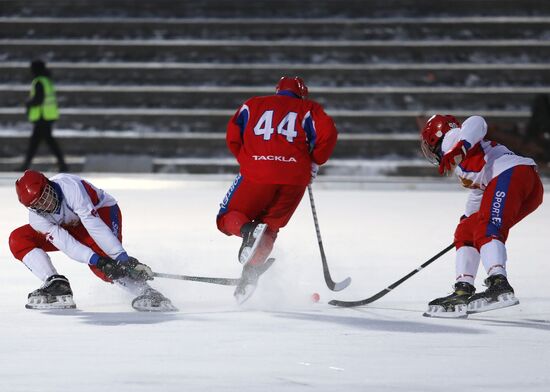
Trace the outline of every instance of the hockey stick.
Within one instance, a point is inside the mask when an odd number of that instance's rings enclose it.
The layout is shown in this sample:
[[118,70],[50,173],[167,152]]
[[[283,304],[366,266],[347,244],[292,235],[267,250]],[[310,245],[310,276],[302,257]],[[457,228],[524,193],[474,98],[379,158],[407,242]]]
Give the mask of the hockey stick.
[[[236,286],[240,283],[241,279],[239,278],[227,278],[205,277],[184,275],[180,275],[174,274],[153,272],[153,277],[167,278],[169,279],[184,280],[215,284],[221,285],[232,286]],[[262,270],[262,274],[272,265],[276,258],[268,258],[265,262],[263,266],[265,269]]]
[[331,278],[322,242],[320,230],[315,206],[311,184],[308,185],[308,190],[311,208],[312,213],[315,226],[322,263],[324,278],[327,286],[330,290],[335,291],[340,291],[348,287],[351,282],[351,278],[349,276],[344,280],[340,282],[334,282]]
[[207,283],[222,285],[233,286],[237,286],[241,279],[226,278],[204,277],[197,276],[179,275],[174,274],[162,273],[153,272],[153,276],[156,277],[172,279],[193,281]]
[[361,300],[353,301],[349,301],[331,300],[329,303],[330,305],[343,307],[352,307],[364,305],[369,304],[377,300],[385,295],[394,289],[405,281],[430,264],[439,258],[450,250],[454,247],[454,243],[444,249],[424,263],[419,267],[392,284],[386,288],[374,295],[368,298]]

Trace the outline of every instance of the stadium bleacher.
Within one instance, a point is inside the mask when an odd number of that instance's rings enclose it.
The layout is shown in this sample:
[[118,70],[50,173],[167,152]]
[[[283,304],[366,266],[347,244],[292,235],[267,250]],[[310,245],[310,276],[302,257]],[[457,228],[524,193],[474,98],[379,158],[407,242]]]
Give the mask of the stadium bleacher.
[[[195,0],[180,2],[164,0],[112,0],[48,1],[0,0],[0,171],[14,170],[21,163],[30,130],[23,111],[30,83],[29,60],[42,57],[52,71],[62,114],[55,131],[73,171],[86,169],[86,156],[111,155],[144,155],[152,158],[151,170],[158,172],[219,173],[234,172],[237,167],[224,146],[225,123],[248,96],[270,94],[281,75],[301,75],[310,86],[310,98],[322,103],[335,120],[341,136],[333,158],[323,171],[337,174],[425,175],[436,174],[419,152],[418,120],[437,112],[453,113],[461,119],[474,114],[485,116],[491,126],[521,130],[529,119],[531,101],[538,94],[550,94],[550,3],[542,1],[485,0],[481,1],[420,0],[413,2],[401,0],[249,1]],[[34,167],[42,169],[56,168],[44,145]]]

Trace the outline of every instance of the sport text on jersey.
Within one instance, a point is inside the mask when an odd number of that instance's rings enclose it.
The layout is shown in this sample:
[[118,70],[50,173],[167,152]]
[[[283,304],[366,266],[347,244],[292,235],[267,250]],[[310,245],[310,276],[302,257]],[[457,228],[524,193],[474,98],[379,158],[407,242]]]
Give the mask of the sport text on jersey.
[[503,199],[504,200],[506,196],[506,192],[502,191],[497,191],[495,194],[491,208],[491,221],[495,226],[500,227],[500,226],[502,222],[501,211],[503,203]]
[[234,181],[230,187],[224,198],[220,204],[220,209],[224,211],[225,211],[230,200],[236,188],[239,184],[242,178],[241,174],[238,174]]
[[298,161],[293,157],[278,156],[270,155],[265,156],[263,155],[252,155],[253,159],[256,161],[275,161],[289,163],[295,163]]

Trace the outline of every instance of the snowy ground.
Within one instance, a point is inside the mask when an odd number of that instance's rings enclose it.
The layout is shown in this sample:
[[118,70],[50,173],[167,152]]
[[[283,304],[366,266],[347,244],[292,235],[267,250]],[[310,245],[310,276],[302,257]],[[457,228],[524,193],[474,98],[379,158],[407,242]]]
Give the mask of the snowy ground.
[[[25,310],[26,295],[41,283],[10,255],[7,240],[10,230],[26,222],[26,210],[18,204],[13,186],[14,176],[0,177],[0,236],[4,239],[0,254],[2,308],[0,312],[0,391],[272,391],[550,391],[550,260],[550,208],[547,203],[512,230],[508,244],[510,280],[521,302],[519,306],[487,313],[464,320],[427,319],[421,316],[429,300],[450,292],[454,274],[453,255],[449,253],[371,306],[353,309],[334,308],[326,303],[333,298],[354,300],[369,297],[412,270],[449,244],[467,194],[452,183],[439,186],[360,184],[321,182],[314,185],[321,230],[329,264],[335,281],[351,275],[353,284],[342,293],[332,293],[325,287],[315,233],[307,197],[275,245],[276,263],[261,281],[257,293],[246,306],[238,307],[233,301],[231,288],[199,283],[157,279],[152,284],[171,298],[180,311],[174,314],[142,314],[131,310],[127,294],[97,279],[85,266],[54,253],[54,265],[71,280],[78,311],[46,312]],[[103,175],[86,177],[115,196],[124,212],[125,249],[158,272],[235,277],[241,272],[235,256],[241,241],[217,232],[214,221],[218,205],[230,183],[228,178],[138,176],[127,178]],[[315,305],[308,300],[313,292],[319,292],[322,300]],[[484,274],[480,272],[477,283],[479,289]]]

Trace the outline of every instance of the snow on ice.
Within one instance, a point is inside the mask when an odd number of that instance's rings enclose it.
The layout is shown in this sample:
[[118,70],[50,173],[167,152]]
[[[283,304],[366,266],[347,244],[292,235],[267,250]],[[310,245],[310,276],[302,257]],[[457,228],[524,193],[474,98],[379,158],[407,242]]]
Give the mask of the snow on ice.
[[[548,391],[550,387],[550,261],[550,206],[544,205],[512,230],[508,243],[509,277],[521,305],[477,315],[465,320],[428,319],[421,316],[430,300],[450,292],[455,273],[452,251],[378,301],[362,308],[334,308],[326,303],[331,299],[355,300],[371,296],[415,268],[449,244],[467,196],[455,183],[438,185],[319,182],[314,185],[319,221],[331,274],[337,282],[351,275],[353,282],[344,292],[332,293],[325,286],[311,213],[306,196],[288,227],[281,231],[273,254],[278,260],[262,278],[255,296],[241,308],[234,303],[231,287],[156,278],[152,285],[167,294],[181,311],[170,314],[145,314],[132,311],[128,294],[99,280],[84,266],[56,252],[52,257],[57,270],[71,279],[77,311],[33,311],[24,309],[27,294],[41,285],[39,281],[11,256],[7,242],[10,231],[26,222],[26,210],[18,203],[13,187],[15,175],[0,177],[0,235],[4,240],[0,252],[1,283],[0,334],[0,391],[12,392],[25,391],[265,391]],[[215,222],[218,205],[233,180],[227,177],[93,175],[84,176],[116,197],[122,209],[125,248],[133,255],[159,272],[237,278],[241,270],[236,257],[241,240],[218,233]],[[319,293],[321,300],[313,304],[310,298],[312,293]],[[479,290],[485,274],[481,270],[476,283]]]

